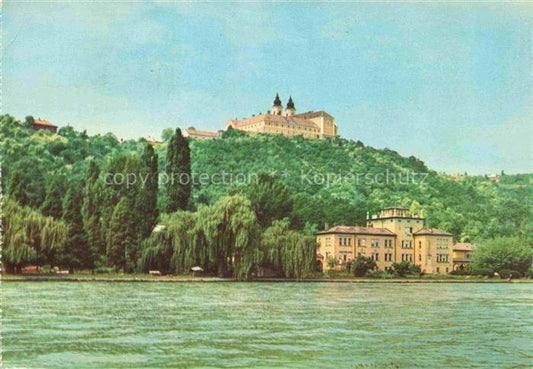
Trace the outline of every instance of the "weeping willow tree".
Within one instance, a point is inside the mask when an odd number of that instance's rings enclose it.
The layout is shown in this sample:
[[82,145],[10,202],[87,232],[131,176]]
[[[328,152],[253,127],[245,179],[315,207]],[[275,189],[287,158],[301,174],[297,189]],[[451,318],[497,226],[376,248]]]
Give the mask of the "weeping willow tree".
[[261,264],[263,266],[269,266],[284,276],[290,278],[295,278],[299,279],[304,278],[314,271],[316,255],[316,244],[314,237],[305,235],[289,229],[289,219],[274,221],[272,225],[264,231],[262,238],[261,247],[264,257]]
[[163,223],[167,227],[162,231],[153,233],[143,244],[143,251],[140,259],[139,268],[145,271],[153,268],[170,273],[179,273],[188,272],[192,266],[200,266],[205,270],[221,276],[232,276],[237,279],[245,279],[250,275],[251,271],[261,259],[259,247],[260,229],[254,212],[248,199],[242,196],[232,196],[223,198],[213,206],[202,207],[197,213],[178,211],[163,218]]
[[63,222],[55,220],[51,217],[47,217],[28,207],[22,207],[14,201],[7,199],[3,205],[2,219],[3,227],[4,246],[2,252],[2,258],[8,271],[19,271],[22,266],[38,262],[48,262],[53,263],[54,251],[61,249],[65,245],[68,234],[68,228]]
[[260,242],[260,228],[250,202],[247,198],[241,195],[226,196],[220,200],[210,209],[203,210],[206,214],[200,218],[203,233],[208,249],[209,270],[216,272],[219,276],[231,275],[235,278],[240,280],[248,278],[252,270],[262,259],[259,247]]

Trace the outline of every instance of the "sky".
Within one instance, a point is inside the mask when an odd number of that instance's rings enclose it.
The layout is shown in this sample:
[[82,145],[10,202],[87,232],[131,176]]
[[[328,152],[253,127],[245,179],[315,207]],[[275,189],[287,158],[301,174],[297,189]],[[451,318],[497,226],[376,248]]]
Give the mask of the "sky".
[[164,127],[193,127],[205,130],[223,130],[228,119],[247,117],[269,110],[277,91],[284,104],[291,95],[298,111],[325,110],[335,117],[341,137],[357,140],[374,147],[394,149],[404,156],[413,155],[423,160],[430,168],[441,172],[479,174],[498,172],[515,173],[532,172],[532,5],[527,2],[504,3],[406,3],[232,2],[220,3],[176,2],[28,2],[8,0],[2,4],[2,113],[21,119],[28,115],[48,120],[60,126],[69,125],[92,134],[112,132],[120,138],[159,137]]

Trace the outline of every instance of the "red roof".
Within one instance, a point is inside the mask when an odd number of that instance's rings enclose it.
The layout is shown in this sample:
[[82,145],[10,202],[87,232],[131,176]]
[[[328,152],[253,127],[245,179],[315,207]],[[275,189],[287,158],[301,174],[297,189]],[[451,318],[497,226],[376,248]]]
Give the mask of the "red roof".
[[48,121],[44,120],[36,119],[35,121],[34,119],[34,124],[44,126],[50,127],[57,128],[57,126],[53,124]]
[[452,234],[435,228],[423,228],[418,231],[413,233],[415,235],[426,235],[445,236],[453,236]]
[[458,243],[454,245],[453,248],[454,251],[472,251],[473,249],[471,244],[469,243]]
[[396,234],[389,230],[384,228],[363,227],[355,226],[337,226],[325,231],[317,232],[317,234],[361,234],[370,235],[391,236],[396,236]]

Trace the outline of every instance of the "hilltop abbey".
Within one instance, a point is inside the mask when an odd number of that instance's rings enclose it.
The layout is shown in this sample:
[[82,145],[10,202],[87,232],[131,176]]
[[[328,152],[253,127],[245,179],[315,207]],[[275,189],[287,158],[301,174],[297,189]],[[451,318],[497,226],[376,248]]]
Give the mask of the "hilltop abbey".
[[315,112],[311,111],[297,114],[294,102],[290,96],[284,110],[278,93],[276,96],[272,108],[265,114],[254,115],[248,118],[229,120],[226,125],[226,129],[230,128],[249,132],[279,134],[290,136],[301,135],[306,138],[322,138],[335,137],[337,134],[337,126],[333,116],[324,111]]

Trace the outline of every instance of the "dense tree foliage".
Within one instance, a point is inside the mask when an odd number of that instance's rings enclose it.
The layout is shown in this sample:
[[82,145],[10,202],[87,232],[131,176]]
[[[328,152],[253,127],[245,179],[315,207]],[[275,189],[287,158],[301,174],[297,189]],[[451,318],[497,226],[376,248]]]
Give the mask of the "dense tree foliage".
[[137,247],[135,241],[135,228],[134,219],[131,215],[133,210],[132,201],[125,195],[118,203],[113,211],[109,226],[107,242],[107,259],[109,264],[115,267],[116,272],[121,269],[125,272],[130,272],[134,270],[134,265],[130,265],[130,261],[134,260]]
[[238,279],[248,279],[254,272],[261,276],[263,268],[271,268],[288,277],[301,278],[311,273],[314,269],[316,249],[314,238],[289,229],[289,220],[277,221],[262,234],[250,201],[241,194],[222,198],[212,206],[203,206],[196,212],[179,211],[162,218],[165,229],[154,233],[145,241],[142,257],[139,263],[140,269],[147,271],[151,269],[161,270],[167,273],[181,273],[189,271],[193,266],[199,266],[206,271],[222,276],[232,276]]
[[62,215],[63,203],[62,205],[63,198],[60,184],[58,180],[53,180],[50,184],[47,191],[45,199],[40,209],[43,215],[52,217],[55,219],[61,219]]
[[274,176],[264,172],[260,172],[255,181],[251,183],[246,192],[247,197],[251,200],[252,206],[257,216],[260,225],[265,229],[273,221],[285,218],[289,216],[293,208],[291,194],[285,185],[278,179]]
[[140,186],[138,195],[135,200],[135,207],[136,221],[138,226],[137,239],[139,241],[148,237],[156,223],[158,216],[157,202],[158,188],[158,157],[152,146],[147,144],[142,155],[139,171],[139,178],[142,182]]
[[87,244],[87,236],[83,225],[82,210],[82,200],[81,195],[76,188],[70,187],[64,199],[63,206],[63,215],[62,219],[69,229],[67,241],[64,249],[59,255],[58,263],[63,266],[67,266],[72,270],[75,268],[93,268],[94,259],[94,255],[91,254]]
[[186,210],[188,206],[191,193],[192,182],[191,175],[191,158],[189,144],[187,140],[183,137],[180,129],[177,129],[175,133],[169,141],[166,156],[166,162],[167,212],[173,212],[177,210]]
[[[37,210],[68,229],[64,247],[43,247],[47,250],[62,250],[39,259],[73,268],[97,268],[109,265],[128,271],[154,268],[173,273],[184,272],[197,265],[212,273],[245,278],[269,268],[281,275],[299,278],[309,274],[313,267],[314,240],[309,235],[328,224],[364,224],[367,212],[374,213],[385,206],[403,206],[426,216],[427,226],[439,228],[453,233],[456,240],[480,245],[496,237],[519,237],[513,241],[530,247],[533,225],[529,203],[532,175],[503,175],[498,182],[481,176],[451,176],[430,171],[421,160],[412,157],[406,158],[389,149],[379,150],[346,139],[314,140],[274,135],[251,135],[230,129],[222,135],[222,139],[189,141],[179,131],[165,130],[163,143],[149,146],[144,139],[120,141],[112,134],[89,136],[70,127],[62,127],[57,135],[43,130],[37,131],[7,115],[0,116],[0,141],[4,192],[23,209],[39,214]],[[202,176],[208,181],[190,181],[184,186],[175,180],[174,185],[158,184],[157,175],[169,175],[184,173],[192,178]],[[25,248],[27,257],[16,259],[19,266],[36,261],[30,248]],[[167,226],[164,231],[151,233],[158,220]],[[20,250],[19,241],[9,250]],[[109,236],[119,230],[121,237]]]
[[507,277],[514,272],[521,276],[530,275],[533,261],[533,250],[529,244],[522,238],[516,237],[499,237],[492,240],[488,240],[477,245],[474,251],[473,260],[471,267],[471,271],[478,274],[492,276],[496,273],[503,277]]
[[261,254],[263,257],[258,269],[269,268],[279,272],[281,276],[300,279],[309,275],[315,270],[316,256],[316,244],[314,236],[310,235],[305,235],[300,232],[289,229],[289,221],[286,217],[286,219],[274,221],[272,225],[263,233],[261,245]]
[[62,222],[49,217],[44,216],[37,211],[21,206],[13,200],[8,198],[2,205],[3,244],[2,255],[2,261],[5,268],[9,271],[18,272],[22,266],[32,263],[53,263],[55,252],[60,250],[65,244],[68,238],[68,227]]

